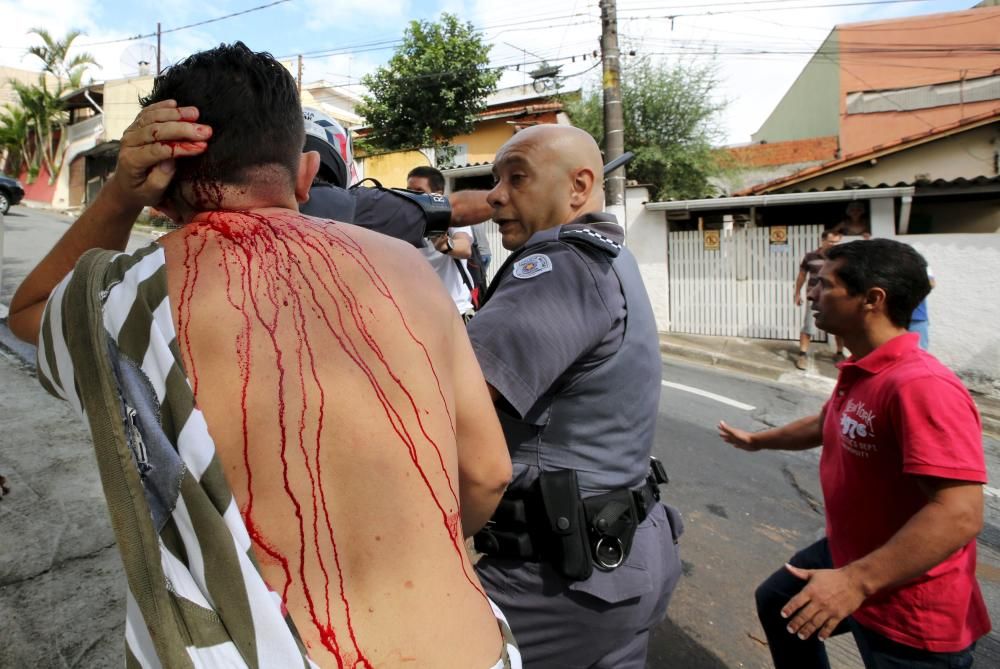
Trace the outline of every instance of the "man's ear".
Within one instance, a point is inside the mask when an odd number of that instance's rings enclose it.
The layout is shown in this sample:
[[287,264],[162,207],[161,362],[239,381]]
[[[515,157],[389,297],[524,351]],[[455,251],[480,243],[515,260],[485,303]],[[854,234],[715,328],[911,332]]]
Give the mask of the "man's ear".
[[887,294],[883,288],[879,287],[871,287],[865,295],[864,307],[867,311],[874,312],[881,312],[887,314]]
[[155,209],[165,215],[173,221],[175,225],[182,225],[186,223],[185,214],[190,215],[190,207],[186,207],[182,197],[182,192],[186,182],[174,184],[174,188],[169,188],[164,197],[155,205]]
[[295,194],[297,202],[301,204],[307,202],[309,198],[309,191],[312,185],[313,180],[319,169],[320,165],[320,157],[318,152],[314,151],[309,151],[301,154],[300,158],[299,167],[295,183]]
[[579,207],[584,205],[589,201],[595,181],[595,177],[594,173],[590,168],[584,167],[580,167],[571,173],[571,197],[570,202],[573,207]]

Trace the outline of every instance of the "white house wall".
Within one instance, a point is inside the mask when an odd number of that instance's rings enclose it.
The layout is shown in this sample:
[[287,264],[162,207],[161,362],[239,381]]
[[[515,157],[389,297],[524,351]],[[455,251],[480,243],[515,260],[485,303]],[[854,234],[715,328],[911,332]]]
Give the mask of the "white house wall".
[[67,128],[67,143],[61,169],[57,177],[52,199],[52,206],[63,209],[69,205],[70,175],[70,166],[75,158],[81,153],[94,148],[99,142],[104,130],[104,116],[100,114]]
[[870,161],[843,168],[831,173],[798,183],[789,188],[798,191],[837,189],[845,187],[844,178],[861,177],[868,186],[882,184],[912,183],[922,174],[932,180],[943,179],[949,181],[959,178],[970,179],[981,176],[992,176],[996,174],[997,151],[1000,146],[1000,123],[994,123],[920,145]]
[[972,387],[982,392],[1000,393],[1000,298],[1000,273],[994,270],[1000,266],[1000,235],[969,234],[904,235],[896,238],[912,245],[926,258],[935,275],[937,286],[928,298],[930,333],[930,351],[945,364],[958,373]]
[[105,82],[103,102],[105,121],[105,141],[120,140],[124,132],[133,122],[141,109],[139,99],[151,94],[154,79],[151,75],[126,79],[113,80]]
[[669,330],[669,301],[667,253],[667,228],[664,213],[654,211],[647,211],[643,204],[650,199],[646,187],[628,187],[626,191],[625,219],[625,245],[636,257],[643,280],[651,301],[658,330],[663,331]]

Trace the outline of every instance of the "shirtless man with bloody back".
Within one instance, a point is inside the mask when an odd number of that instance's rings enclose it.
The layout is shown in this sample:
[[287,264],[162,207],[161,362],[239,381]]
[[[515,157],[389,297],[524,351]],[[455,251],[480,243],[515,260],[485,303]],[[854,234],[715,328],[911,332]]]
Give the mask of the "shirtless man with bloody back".
[[[462,543],[489,519],[512,472],[508,454],[481,373],[453,304],[419,253],[407,245],[353,226],[323,223],[297,213],[319,164],[317,153],[302,153],[303,131],[297,91],[289,73],[268,54],[257,54],[238,43],[194,55],[159,76],[144,109],[123,136],[117,171],[94,202],[19,288],[11,304],[9,326],[20,338],[39,345],[39,376],[45,386],[81,410],[83,381],[59,320],[74,307],[63,300],[73,266],[88,248],[124,249],[133,222],[144,205],[157,205],[182,225],[145,249],[116,257],[103,277],[103,320],[118,367],[134,369],[155,399],[152,413],[121,388],[126,420],[137,432],[133,451],[157,530],[166,589],[187,629],[183,652],[194,666],[233,666],[466,667],[519,666],[500,614],[485,597]],[[141,666],[171,665],[169,644],[141,607],[141,593],[130,591],[126,653]],[[159,516],[160,499],[148,491],[173,470],[176,493]],[[169,443],[164,461],[157,461],[157,443]],[[213,638],[218,619],[229,639]],[[229,528],[223,541],[206,527]]]

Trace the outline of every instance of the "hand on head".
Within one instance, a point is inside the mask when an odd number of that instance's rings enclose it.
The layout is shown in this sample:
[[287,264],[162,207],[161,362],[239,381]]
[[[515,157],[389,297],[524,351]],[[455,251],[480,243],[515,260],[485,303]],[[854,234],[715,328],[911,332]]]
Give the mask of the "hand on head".
[[165,100],[145,107],[123,135],[119,151],[118,164],[110,183],[118,192],[119,201],[124,205],[137,208],[159,204],[176,171],[174,159],[199,155],[205,151],[213,130],[208,126],[196,123],[199,113],[195,107],[178,107],[174,100]]

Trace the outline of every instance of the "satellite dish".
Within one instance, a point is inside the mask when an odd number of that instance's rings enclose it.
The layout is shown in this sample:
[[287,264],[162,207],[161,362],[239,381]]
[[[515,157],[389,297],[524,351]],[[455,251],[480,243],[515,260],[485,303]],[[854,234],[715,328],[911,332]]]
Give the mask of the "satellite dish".
[[529,72],[529,76],[533,79],[533,88],[535,92],[540,94],[546,91],[558,87],[559,83],[559,75],[562,65],[551,65],[543,61],[541,65],[533,71]]
[[120,62],[122,73],[125,77],[145,76],[156,74],[155,70],[157,65],[157,49],[152,43],[138,42],[130,45],[123,51],[120,57]]

